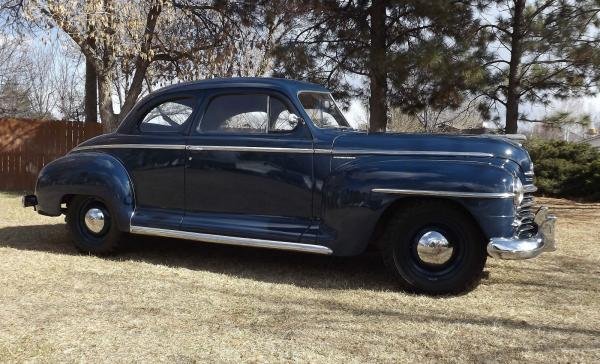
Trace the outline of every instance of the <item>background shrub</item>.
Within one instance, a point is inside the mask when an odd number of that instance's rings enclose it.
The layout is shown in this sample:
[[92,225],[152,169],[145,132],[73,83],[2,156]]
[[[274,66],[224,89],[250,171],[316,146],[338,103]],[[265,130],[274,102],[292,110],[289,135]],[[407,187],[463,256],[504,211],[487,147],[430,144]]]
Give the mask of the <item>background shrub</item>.
[[548,140],[533,139],[526,142],[524,146],[528,150],[535,165],[536,184],[541,194],[549,196],[573,198],[600,201],[600,151],[586,143],[578,143]]

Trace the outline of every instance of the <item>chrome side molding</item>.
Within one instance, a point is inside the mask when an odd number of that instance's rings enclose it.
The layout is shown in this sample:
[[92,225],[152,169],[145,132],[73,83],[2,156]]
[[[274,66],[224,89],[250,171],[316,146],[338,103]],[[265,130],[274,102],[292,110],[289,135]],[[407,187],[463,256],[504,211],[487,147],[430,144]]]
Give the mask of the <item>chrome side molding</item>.
[[326,246],[307,244],[258,239],[210,234],[185,231],[156,228],[131,225],[130,228],[130,233],[134,234],[173,238],[197,241],[220,244],[253,247],[295,251],[311,253],[328,255],[334,252]]
[[184,150],[186,146],[184,145],[162,144],[104,144],[100,145],[79,146],[72,149],[72,151],[84,150],[99,149],[163,149]]
[[405,156],[419,156],[456,157],[456,156],[488,158],[494,155],[489,153],[471,152],[429,151],[423,150],[406,151],[390,150],[346,149],[340,149],[336,150],[317,148],[269,147],[238,146],[218,145],[190,145],[166,144],[129,144],[106,144],[82,146],[75,147],[72,151],[99,149],[162,149],[181,150],[204,151],[241,152],[257,152],[280,153],[323,154],[327,154],[335,156],[376,155]]
[[277,147],[258,147],[236,146],[211,146],[207,145],[199,146],[193,145],[189,145],[185,148],[188,150],[197,151],[214,151],[225,152],[229,151],[234,152],[258,152],[281,153],[290,153],[311,154],[315,151],[311,148],[299,148]]
[[449,191],[421,190],[401,189],[375,188],[371,192],[380,193],[408,195],[429,196],[448,197],[471,198],[513,198],[515,193],[509,192],[471,192]]
[[314,153],[321,154],[331,154],[331,150],[304,148],[272,147],[254,147],[242,146],[202,145],[204,146],[186,145],[160,144],[101,144],[97,145],[81,146],[72,149],[72,151],[102,149],[159,149],[182,150],[205,151],[256,152],[283,153],[293,153],[310,154]]

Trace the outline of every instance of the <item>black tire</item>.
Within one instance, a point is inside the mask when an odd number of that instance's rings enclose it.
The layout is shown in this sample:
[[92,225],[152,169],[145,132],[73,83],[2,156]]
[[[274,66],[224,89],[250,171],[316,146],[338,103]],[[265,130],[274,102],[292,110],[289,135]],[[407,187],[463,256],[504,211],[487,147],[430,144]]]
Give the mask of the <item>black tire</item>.
[[[474,288],[480,281],[487,257],[485,239],[479,228],[470,216],[459,208],[448,202],[432,200],[413,203],[403,206],[399,212],[392,216],[380,241],[384,263],[404,289],[411,292],[434,295],[457,294],[467,292]],[[450,244],[452,248],[442,260],[449,259],[443,263],[435,263],[427,262],[420,256],[417,248],[419,239],[431,231],[438,232],[444,236]]]
[[[69,202],[67,212],[66,221],[75,246],[80,252],[97,255],[106,255],[114,253],[117,250],[122,233],[118,229],[111,216],[113,216],[107,206],[101,200],[91,196],[76,196]],[[93,208],[100,210],[104,216],[104,224],[101,231],[97,232],[92,231],[85,225],[85,218],[86,212]]]

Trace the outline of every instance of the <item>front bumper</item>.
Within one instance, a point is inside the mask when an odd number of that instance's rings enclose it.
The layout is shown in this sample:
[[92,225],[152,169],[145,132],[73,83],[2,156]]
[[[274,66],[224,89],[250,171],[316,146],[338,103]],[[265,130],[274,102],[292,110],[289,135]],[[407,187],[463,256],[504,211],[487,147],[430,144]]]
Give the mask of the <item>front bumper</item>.
[[517,237],[507,238],[491,238],[486,250],[490,256],[495,258],[516,260],[533,258],[544,252],[556,251],[555,234],[555,227],[556,217],[548,212],[548,207],[541,207],[536,214],[534,221],[538,228],[537,234],[533,237],[526,239],[521,239]]

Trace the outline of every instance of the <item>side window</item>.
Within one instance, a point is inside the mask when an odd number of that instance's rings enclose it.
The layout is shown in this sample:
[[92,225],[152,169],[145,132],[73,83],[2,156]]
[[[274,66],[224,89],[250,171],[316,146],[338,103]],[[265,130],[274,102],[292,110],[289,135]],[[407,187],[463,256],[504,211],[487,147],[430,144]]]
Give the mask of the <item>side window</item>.
[[269,132],[284,132],[291,131],[296,127],[290,120],[291,115],[293,114],[284,103],[277,98],[273,97],[269,97]]
[[268,95],[250,94],[248,95],[225,95],[215,97],[209,104],[198,130],[202,132],[220,132],[243,133],[267,133],[268,116],[267,111]]
[[152,108],[145,116],[139,126],[140,132],[166,132],[171,133],[182,132],[184,124],[189,120],[193,111],[194,103],[193,98],[184,98],[182,99],[172,100],[166,101]]

